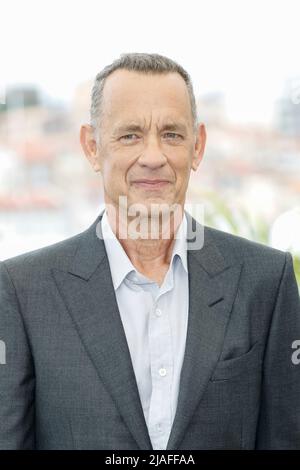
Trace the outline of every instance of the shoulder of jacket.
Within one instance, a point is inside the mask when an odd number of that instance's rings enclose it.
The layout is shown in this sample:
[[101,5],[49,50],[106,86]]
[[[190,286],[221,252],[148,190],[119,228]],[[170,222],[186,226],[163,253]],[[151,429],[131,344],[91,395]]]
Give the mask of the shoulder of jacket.
[[5,264],[6,269],[10,274],[18,276],[18,274],[24,273],[38,273],[46,269],[57,266],[63,268],[68,265],[69,261],[73,257],[79,243],[83,236],[84,232],[80,233],[50,245],[33,250],[2,260],[1,263]]
[[286,256],[286,252],[275,248],[260,242],[254,241],[241,236],[225,232],[215,228],[205,226],[204,231],[204,240],[207,236],[208,241],[216,244],[219,250],[227,259],[250,262],[270,263],[279,266],[285,263]]

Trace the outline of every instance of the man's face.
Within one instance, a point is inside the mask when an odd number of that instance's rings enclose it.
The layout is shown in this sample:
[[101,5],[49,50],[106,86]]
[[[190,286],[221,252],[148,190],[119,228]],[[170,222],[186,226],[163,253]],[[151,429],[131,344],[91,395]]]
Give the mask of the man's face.
[[107,78],[103,92],[103,109],[98,138],[97,158],[103,178],[105,202],[118,207],[119,195],[127,196],[127,206],[140,202],[150,210],[150,203],[184,204],[191,168],[196,170],[203,153],[205,141],[205,130],[203,124],[196,134],[193,130],[193,123],[189,95],[183,78],[178,73],[173,73],[153,75],[118,69]]

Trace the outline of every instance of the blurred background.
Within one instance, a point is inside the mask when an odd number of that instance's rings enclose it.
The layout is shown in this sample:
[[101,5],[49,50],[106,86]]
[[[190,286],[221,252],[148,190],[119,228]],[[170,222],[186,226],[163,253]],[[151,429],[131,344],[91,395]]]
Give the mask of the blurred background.
[[300,5],[298,0],[270,1],[163,0],[141,1],[135,0],[36,1],[0,0],[0,260],[59,241],[86,229],[95,219],[103,206],[102,178],[92,171],[79,146],[79,126],[89,120],[90,91],[96,73],[124,52],[157,52],[178,61],[190,74],[193,81],[200,120],[206,124],[208,140],[204,159],[197,173],[192,172],[187,203],[200,202],[205,206],[203,223],[292,253],[297,279],[300,287],[300,69],[299,54],[300,34],[299,21]]

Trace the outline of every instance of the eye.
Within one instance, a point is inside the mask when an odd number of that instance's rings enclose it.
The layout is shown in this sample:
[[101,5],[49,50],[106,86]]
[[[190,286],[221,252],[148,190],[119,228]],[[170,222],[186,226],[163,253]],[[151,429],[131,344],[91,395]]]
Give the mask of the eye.
[[119,139],[122,139],[126,141],[126,140],[129,141],[133,141],[137,139],[134,139],[139,137],[135,134],[128,134],[123,136]]
[[169,138],[173,139],[172,140],[176,139],[180,139],[182,136],[176,133],[172,132],[166,132],[168,133],[164,133],[164,137]]

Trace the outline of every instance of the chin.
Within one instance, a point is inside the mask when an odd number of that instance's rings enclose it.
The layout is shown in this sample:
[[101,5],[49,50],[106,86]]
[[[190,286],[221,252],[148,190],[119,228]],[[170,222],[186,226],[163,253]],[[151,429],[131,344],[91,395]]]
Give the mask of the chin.
[[174,204],[174,201],[170,201],[162,198],[156,197],[152,197],[144,200],[140,200],[132,202],[131,204],[137,204],[136,211],[137,215],[140,215],[139,205],[144,206],[149,214],[150,215],[152,209],[153,213],[153,214],[158,213],[158,212],[156,212],[158,209],[154,206],[159,205],[163,205],[164,207],[159,209],[159,212],[160,213],[164,213],[164,212],[168,213],[169,208]]

